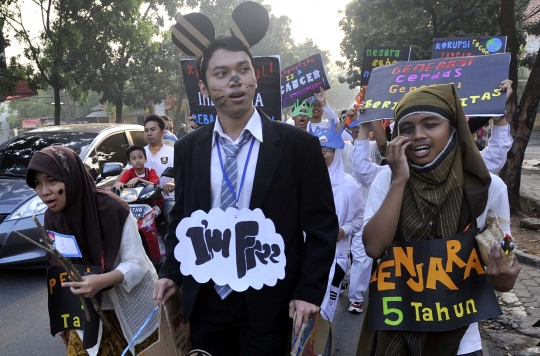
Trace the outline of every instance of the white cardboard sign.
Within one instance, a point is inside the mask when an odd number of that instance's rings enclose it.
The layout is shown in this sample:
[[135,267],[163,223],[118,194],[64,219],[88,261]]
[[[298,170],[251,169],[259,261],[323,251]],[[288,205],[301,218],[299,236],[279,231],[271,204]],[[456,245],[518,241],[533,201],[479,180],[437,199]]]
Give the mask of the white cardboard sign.
[[53,241],[53,247],[57,250],[65,257],[71,258],[76,257],[83,257],[74,236],[61,234],[53,231],[47,230],[49,236]]
[[215,208],[206,213],[201,210],[196,211],[188,218],[184,218],[179,224],[176,231],[176,235],[180,242],[175,249],[175,257],[181,264],[180,270],[183,275],[192,275],[198,283],[206,283],[211,279],[218,285],[228,285],[237,292],[241,292],[250,287],[260,290],[264,285],[274,286],[278,279],[283,279],[285,275],[286,258],[283,238],[276,232],[274,223],[265,217],[261,209],[254,210],[229,208],[225,211]]

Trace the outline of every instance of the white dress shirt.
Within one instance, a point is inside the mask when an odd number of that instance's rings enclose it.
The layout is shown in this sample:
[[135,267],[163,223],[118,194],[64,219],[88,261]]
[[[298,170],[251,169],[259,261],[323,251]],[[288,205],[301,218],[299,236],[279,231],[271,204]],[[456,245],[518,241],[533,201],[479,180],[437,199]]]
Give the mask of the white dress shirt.
[[[255,110],[239,137],[234,141],[224,132],[220,124],[219,117],[216,118],[212,139],[211,166],[211,171],[210,175],[211,181],[211,208],[220,208],[221,204],[221,198],[223,175],[219,159],[216,142],[217,135],[221,136],[224,140],[224,144],[238,144],[243,137],[245,130],[249,131],[255,140],[250,158],[248,164],[243,187],[238,200],[238,209],[249,208],[249,207],[257,163],[260,144],[263,140],[261,115]],[[235,188],[235,195],[239,191],[243,173],[251,143],[251,139],[241,147],[237,157],[237,180]],[[223,160],[225,160],[225,154],[220,146],[220,148]]]

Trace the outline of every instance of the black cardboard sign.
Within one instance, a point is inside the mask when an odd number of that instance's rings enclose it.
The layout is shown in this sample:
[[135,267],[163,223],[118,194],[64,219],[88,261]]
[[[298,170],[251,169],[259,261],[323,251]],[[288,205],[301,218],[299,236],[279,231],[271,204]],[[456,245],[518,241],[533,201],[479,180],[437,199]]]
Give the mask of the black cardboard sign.
[[411,46],[369,46],[364,48],[363,54],[362,67],[361,66],[362,71],[361,86],[368,85],[371,73],[373,69],[381,66],[393,64],[402,61],[408,61],[410,58]]
[[[47,272],[48,307],[49,313],[51,334],[55,336],[58,332],[70,330],[83,330],[84,333],[83,346],[86,350],[96,345],[98,336],[99,324],[100,320],[89,299],[83,298],[86,304],[82,306],[79,297],[72,293],[70,288],[60,286],[64,282],[69,282],[68,273],[59,265],[48,267]],[[83,277],[86,274],[97,274],[101,273],[101,268],[93,266],[75,265],[74,266]],[[85,319],[84,307],[89,311],[91,320],[88,323]],[[101,297],[101,293],[97,293],[96,297],[100,301]]]
[[445,239],[417,241],[395,242],[387,249],[370,281],[369,302],[369,326],[371,330],[402,330],[424,332],[434,332],[451,330],[503,314],[493,289],[487,281],[475,238],[479,229],[473,229]]
[[325,90],[331,89],[330,88],[321,54],[318,53],[307,58],[284,69],[281,73],[281,83],[282,107],[285,108],[293,105],[297,100],[301,101],[312,96],[316,93],[320,93],[320,86]]
[[[254,106],[260,108],[270,119],[282,121],[281,110],[280,77],[280,62],[279,57],[254,57],[255,73],[257,80],[257,88],[254,100]],[[191,114],[195,116],[197,125],[206,125],[214,122],[217,114],[214,104],[209,98],[203,96],[199,89],[199,74],[193,59],[181,60],[181,65],[186,92],[190,108]]]

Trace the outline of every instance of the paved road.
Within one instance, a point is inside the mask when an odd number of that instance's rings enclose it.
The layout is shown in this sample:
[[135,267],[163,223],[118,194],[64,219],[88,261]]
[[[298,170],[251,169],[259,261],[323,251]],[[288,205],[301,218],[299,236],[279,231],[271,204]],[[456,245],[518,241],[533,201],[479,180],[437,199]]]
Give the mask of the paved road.
[[12,270],[0,269],[0,354],[8,356],[53,356],[65,354],[65,349],[60,339],[53,339],[49,332],[49,322],[47,310],[47,297],[45,279],[45,270]]
[[361,327],[363,322],[364,314],[356,315],[358,314],[352,314],[347,311],[348,303],[348,299],[346,295],[342,295],[339,301],[339,306],[334,320],[335,324],[335,351],[334,356],[355,356]]
[[[54,338],[49,334],[49,323],[47,311],[47,297],[45,279],[45,270],[18,270],[0,269],[0,354],[7,356],[56,356],[65,354],[65,349],[60,339]],[[347,312],[348,299],[342,296],[335,320],[336,336],[335,334],[336,350],[335,356],[355,356],[358,337],[364,315],[353,315]]]

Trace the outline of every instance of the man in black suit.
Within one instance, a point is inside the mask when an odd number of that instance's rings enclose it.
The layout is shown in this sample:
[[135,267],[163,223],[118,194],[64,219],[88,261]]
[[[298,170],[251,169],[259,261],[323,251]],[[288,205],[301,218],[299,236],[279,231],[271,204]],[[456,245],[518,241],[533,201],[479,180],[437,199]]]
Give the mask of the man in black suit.
[[[175,144],[175,159],[176,203],[172,211],[166,242],[167,258],[154,289],[154,299],[162,303],[182,285],[184,320],[190,320],[192,346],[208,351],[213,355],[285,355],[287,337],[291,330],[291,319],[296,312],[297,320],[296,331],[319,311],[327,286],[329,270],[333,261],[338,230],[338,225],[329,176],[317,138],[295,127],[271,120],[261,111],[256,110],[252,103],[257,86],[251,53],[236,37],[220,37],[211,43],[203,57],[198,59],[201,92],[215,103],[218,117],[215,123],[198,129]],[[272,287],[264,286],[259,290],[250,287],[244,292],[234,292],[222,299],[216,291],[214,281],[200,285],[192,276],[181,276],[179,263],[174,256],[174,249],[178,241],[174,234],[180,221],[198,210],[208,211],[213,208],[223,208],[222,181],[226,175],[218,156],[217,146],[242,142],[252,142],[242,146],[237,156],[238,178],[231,189],[242,193],[235,198],[238,208],[261,209],[267,219],[272,220],[284,243],[286,260],[285,278]],[[245,182],[241,190],[241,177],[245,167]]]

